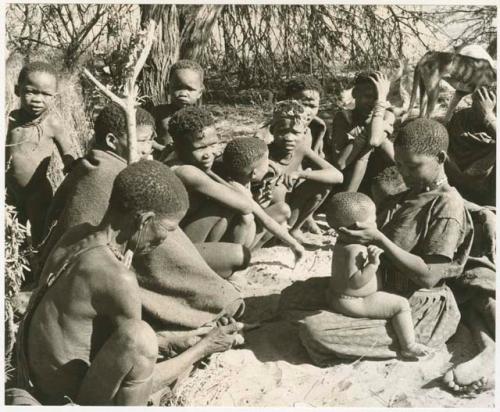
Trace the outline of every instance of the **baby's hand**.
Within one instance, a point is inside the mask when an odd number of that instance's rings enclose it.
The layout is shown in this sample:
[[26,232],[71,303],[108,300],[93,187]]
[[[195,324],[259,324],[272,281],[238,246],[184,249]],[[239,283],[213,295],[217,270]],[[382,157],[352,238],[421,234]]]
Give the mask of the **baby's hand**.
[[380,262],[380,256],[383,252],[383,250],[377,246],[371,245],[367,247],[367,263],[370,264],[374,265],[379,266]]
[[292,172],[288,172],[283,174],[284,183],[287,188],[292,188],[295,184],[297,180],[301,177],[299,172],[298,171],[294,171]]

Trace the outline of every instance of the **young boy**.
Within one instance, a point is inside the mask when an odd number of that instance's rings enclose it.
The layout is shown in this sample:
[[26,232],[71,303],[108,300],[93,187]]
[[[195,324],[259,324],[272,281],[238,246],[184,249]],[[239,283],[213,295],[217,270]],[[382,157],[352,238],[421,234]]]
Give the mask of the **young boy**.
[[[210,112],[202,108],[190,107],[178,111],[171,119],[169,125],[169,131],[174,141],[175,155],[170,157],[167,161],[186,186],[190,197],[190,206],[185,217],[181,222],[180,226],[193,243],[216,242],[224,239],[244,244],[250,247],[255,234],[254,205],[250,191],[241,184],[234,180],[227,183],[214,179],[215,175],[211,171],[215,158],[219,151],[219,139],[214,126],[214,120]],[[304,249],[291,237],[288,241],[296,255],[302,255]],[[262,174],[265,165],[261,165],[262,169],[257,172],[258,178]]]
[[17,368],[19,384],[31,392],[42,404],[61,405],[71,400],[81,405],[146,405],[151,392],[166,387],[198,361],[210,354],[227,350],[234,344],[243,342],[242,336],[237,333],[243,325],[236,323],[212,329],[207,335],[175,358],[157,363],[160,339],[142,318],[141,302],[144,298],[138,284],[137,273],[129,267],[134,254],[141,255],[149,254],[173,235],[188,206],[188,196],[182,184],[172,171],[159,162],[142,160],[127,167],[119,173],[114,181],[108,207],[98,227],[85,224],[71,228],[58,242],[44,266],[40,286],[33,294],[20,329]]
[[[229,142],[225,147],[220,165],[220,175],[229,182],[235,182],[243,186],[250,192],[252,183],[257,183],[262,181],[269,170],[269,153],[267,145],[261,140],[250,137],[248,138],[239,138]],[[272,237],[273,233],[266,233],[262,224],[257,224],[253,230],[249,230],[246,235],[247,237],[244,244],[248,244],[251,250],[256,248],[266,243]],[[283,201],[264,208],[265,213],[275,220],[278,224],[285,225],[291,214],[289,206]],[[236,239],[239,238],[242,234],[237,226],[233,232]]]
[[[297,100],[303,107],[305,111],[305,121],[307,128],[306,133],[311,141],[311,148],[322,157],[324,157],[323,150],[323,140],[326,130],[326,126],[323,120],[317,116],[318,114],[322,88],[319,82],[313,76],[299,76],[287,82],[285,86],[285,100]],[[273,141],[272,120],[262,123],[255,136],[269,144]]]
[[[254,188],[254,195],[259,204],[265,205],[267,201],[273,204],[284,201],[290,206],[292,214],[289,223],[291,227],[290,234],[300,241],[302,240],[300,228],[321,204],[329,193],[333,184],[341,183],[343,179],[342,173],[335,168],[311,149],[311,138],[306,132],[308,115],[298,101],[286,100],[276,104],[273,114],[271,129],[273,134],[273,140],[268,146],[272,173],[267,176],[262,183]],[[304,161],[308,161],[316,170],[307,169],[303,171],[302,166]]]
[[[390,83],[386,76],[377,71],[373,73],[362,73],[357,76],[352,93],[355,100],[355,108],[351,110],[344,110],[336,114],[333,121],[332,135],[331,140],[325,152],[327,158],[338,168],[344,172],[345,179],[343,187],[348,191],[358,191],[367,171],[368,161],[373,150],[379,148],[384,153],[386,158],[383,163],[387,164],[394,163],[394,151],[392,143],[388,138],[392,133],[395,116],[388,108],[387,97],[390,87]],[[370,170],[369,175],[377,173]],[[363,191],[370,190],[364,187]]]
[[7,164],[6,181],[8,201],[13,203],[18,209],[22,218],[30,221],[32,240],[36,246],[42,239],[44,218],[53,196],[53,191],[47,175],[50,159],[55,149],[59,150],[65,166],[73,161],[71,145],[64,133],[64,127],[59,119],[51,111],[57,91],[57,74],[52,66],[44,62],[35,62],[25,65],[21,70],[15,90],[20,99],[20,109],[10,112],[6,143],[6,160]]
[[169,87],[170,103],[158,105],[154,108],[153,113],[156,123],[157,139],[155,139],[154,148],[156,152],[160,152],[166,149],[168,153],[172,151],[172,138],[168,131],[168,123],[170,118],[179,110],[185,107],[199,105],[204,88],[203,82],[204,78],[204,72],[201,66],[197,62],[190,60],[180,60],[170,68]]
[[307,116],[306,122],[310,131],[312,139],[312,149],[322,157],[324,157],[323,148],[323,141],[326,131],[326,124],[318,115],[321,95],[323,90],[321,85],[317,79],[311,76],[297,76],[288,82],[285,87],[285,98],[297,100],[305,109]]
[[[357,243],[346,243],[338,239],[333,249],[332,270],[330,284],[327,293],[327,302],[332,309],[344,315],[355,317],[365,317],[377,319],[386,319],[390,318],[401,347],[400,353],[405,358],[412,358],[428,354],[430,350],[425,346],[416,342],[410,307],[407,299],[401,296],[380,291],[378,270],[380,262],[381,249],[374,245],[364,245]],[[342,192],[333,196],[328,205],[326,212],[327,223],[334,229],[338,231],[340,227],[350,228],[359,223],[369,226],[376,227],[376,210],[375,205],[369,197],[361,193],[351,192]]]
[[[327,128],[325,123],[318,115],[321,95],[323,90],[321,85],[317,79],[312,76],[301,75],[291,80],[285,85],[285,98],[296,100],[301,103],[304,108],[307,115],[306,123],[308,124],[308,129],[311,135],[313,151],[317,153],[320,157],[324,158],[325,156],[323,151],[324,139]],[[321,234],[321,230],[316,223],[311,215],[304,224],[304,228],[312,233]],[[304,169],[311,166],[305,162]]]

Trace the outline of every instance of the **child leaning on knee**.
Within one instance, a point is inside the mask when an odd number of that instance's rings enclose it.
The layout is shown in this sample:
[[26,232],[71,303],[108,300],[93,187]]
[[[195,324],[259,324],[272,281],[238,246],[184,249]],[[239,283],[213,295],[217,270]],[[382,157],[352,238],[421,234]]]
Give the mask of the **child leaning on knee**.
[[[379,290],[380,275],[379,270],[381,249],[374,245],[364,245],[357,243],[347,243],[337,240],[333,250],[333,254],[330,285],[327,294],[327,300],[330,307],[335,311],[350,317],[364,317],[376,319],[390,319],[397,336],[401,348],[400,353],[403,358],[412,358],[426,355],[431,352],[430,348],[416,342],[410,307],[407,299],[398,295],[384,292]],[[326,216],[328,224],[337,231],[342,227],[351,228],[361,221],[366,225],[372,225],[376,227],[376,207],[372,200],[366,195],[356,192],[342,192],[333,196],[326,208]]]
[[[269,172],[269,151],[267,146],[263,141],[252,137],[234,139],[227,144],[222,156],[222,162],[220,165],[220,174],[229,182],[235,182],[243,186],[251,193],[251,184],[260,183]],[[286,224],[291,214],[290,207],[283,201],[262,208],[268,215],[278,223],[286,228]],[[271,239],[274,234],[272,230],[267,233],[265,225],[257,224],[253,236],[249,244],[251,250],[258,248]],[[297,247],[301,255],[303,252],[301,246],[294,242],[290,245],[297,254]]]

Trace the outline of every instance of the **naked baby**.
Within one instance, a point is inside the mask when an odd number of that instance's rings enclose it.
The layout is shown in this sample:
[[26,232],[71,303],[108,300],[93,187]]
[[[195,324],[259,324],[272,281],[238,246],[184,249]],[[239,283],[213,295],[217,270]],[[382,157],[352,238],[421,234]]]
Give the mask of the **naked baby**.
[[[429,354],[432,349],[416,342],[410,306],[406,298],[379,290],[380,278],[380,256],[383,250],[374,245],[364,245],[356,243],[345,243],[338,239],[333,249],[332,272],[329,288],[327,292],[327,302],[333,310],[342,314],[353,317],[365,317],[375,319],[390,319],[401,347],[400,353],[403,358],[414,358]],[[360,222],[376,226],[376,210],[375,205],[369,197],[361,193],[355,192],[342,192],[333,196],[328,205],[326,215],[329,225],[336,230],[342,227],[350,228]]]

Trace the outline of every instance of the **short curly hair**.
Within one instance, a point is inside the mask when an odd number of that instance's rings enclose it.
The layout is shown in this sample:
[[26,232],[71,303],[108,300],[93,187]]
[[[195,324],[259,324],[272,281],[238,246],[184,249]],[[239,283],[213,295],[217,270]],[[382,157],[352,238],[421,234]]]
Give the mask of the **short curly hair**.
[[199,73],[200,77],[203,82],[204,76],[204,71],[200,64],[195,61],[186,59],[183,59],[176,62],[176,63],[171,66],[170,73],[171,77],[173,73],[178,70],[185,69],[189,69]]
[[224,168],[229,177],[234,178],[240,177],[250,172],[255,163],[261,159],[268,152],[268,148],[265,142],[255,137],[245,137],[232,140],[226,146],[222,158]]
[[357,74],[354,80],[354,87],[366,84],[374,84],[372,78],[372,77],[377,72],[373,71],[362,71]]
[[307,75],[300,75],[288,81],[285,86],[285,94],[287,98],[292,98],[298,93],[302,92],[306,90],[312,90],[317,91],[320,95],[323,93],[323,89],[319,81],[315,77]]
[[435,120],[423,118],[420,118],[410,121],[400,128],[393,145],[411,153],[432,156],[436,156],[442,151],[447,152],[449,143],[449,138],[448,133],[444,125]]
[[201,107],[189,106],[177,111],[170,119],[168,125],[168,131],[176,145],[185,141],[186,135],[192,139],[196,139],[200,137],[200,133],[206,128],[215,125],[215,120],[211,113],[206,109]]
[[160,162],[153,160],[142,160],[133,163],[120,172],[114,180],[109,206],[112,209],[117,210],[123,213],[130,213],[147,212],[152,211],[160,215],[169,216],[177,216],[186,212],[189,206],[188,195],[186,189],[181,181],[169,167]]
[[[112,133],[115,137],[119,138],[126,135],[127,131],[127,125],[125,113],[119,105],[113,102],[107,105],[102,109],[94,123],[95,142],[98,146],[106,145],[105,138],[108,133]],[[151,126],[154,131],[155,125],[155,121],[152,115],[142,108],[136,108],[136,126]]]
[[377,205],[379,204],[389,196],[395,195],[407,189],[406,185],[396,165],[392,165],[384,169],[378,174],[372,178],[371,189],[372,198]]
[[35,73],[46,73],[52,75],[58,81],[58,73],[56,69],[55,69],[53,65],[43,61],[36,61],[25,64],[20,71],[18,78],[18,85],[23,84],[27,79],[30,74]]
[[374,203],[371,198],[364,194],[359,192],[341,192],[334,195],[328,202],[326,210],[326,219],[328,223],[333,229],[337,230],[341,227],[349,228],[357,222],[365,221],[370,214],[376,215],[376,208]]

